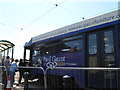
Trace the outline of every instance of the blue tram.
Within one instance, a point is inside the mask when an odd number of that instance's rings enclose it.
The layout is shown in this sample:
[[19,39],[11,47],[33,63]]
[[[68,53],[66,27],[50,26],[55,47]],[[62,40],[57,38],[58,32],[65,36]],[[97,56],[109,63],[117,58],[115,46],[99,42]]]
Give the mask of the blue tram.
[[[120,14],[119,12],[120,10],[116,10],[90,19],[70,25],[61,28],[44,34],[33,37],[29,42],[25,44],[24,49],[25,47],[24,54],[24,60],[26,60],[26,50],[30,50],[30,59],[29,61],[31,66],[40,66],[44,68],[56,66],[57,67],[108,67],[106,68],[113,67],[120,67],[120,54],[119,56],[120,50]],[[120,89],[120,74],[119,72],[111,71],[107,71],[91,70],[89,71],[81,70],[75,75],[69,72],[69,74],[74,80],[79,88],[115,88]],[[67,73],[63,71],[65,70],[58,71],[60,70],[56,70],[55,73],[49,73],[48,71],[48,75],[60,76],[61,77],[65,75]],[[38,76],[43,74],[39,71],[35,71],[35,69],[31,70],[31,78],[36,78],[34,77]]]

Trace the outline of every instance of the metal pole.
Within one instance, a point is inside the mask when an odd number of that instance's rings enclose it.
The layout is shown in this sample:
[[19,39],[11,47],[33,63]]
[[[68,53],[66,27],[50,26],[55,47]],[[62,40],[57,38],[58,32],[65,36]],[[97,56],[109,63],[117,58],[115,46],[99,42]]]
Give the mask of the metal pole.
[[44,77],[44,86],[45,90],[47,90],[47,71],[48,69],[44,70],[43,69]]
[[12,57],[13,59],[14,48],[13,46],[12,49]]

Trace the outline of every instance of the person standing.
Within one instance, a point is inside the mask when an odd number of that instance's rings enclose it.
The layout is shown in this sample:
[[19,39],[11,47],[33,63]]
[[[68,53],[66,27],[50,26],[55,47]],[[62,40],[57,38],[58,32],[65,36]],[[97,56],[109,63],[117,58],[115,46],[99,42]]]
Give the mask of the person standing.
[[10,73],[11,81],[11,87],[13,87],[13,84],[15,79],[14,78],[15,72],[18,68],[17,69],[17,64],[18,60],[16,58],[16,60],[12,62],[9,69]]
[[7,82],[7,78],[9,74],[10,59],[8,55],[5,60],[3,58],[3,66],[6,66],[2,69],[3,71],[2,78],[3,76],[2,81],[2,82],[4,86],[4,88],[3,86],[4,90],[6,90]]
[[5,66],[7,71],[7,75],[9,75],[9,71],[10,61],[10,59],[8,55],[4,61],[4,66]]
[[[19,68],[19,76],[20,74],[19,78],[18,85],[21,84],[21,81],[23,77],[24,73],[24,68]],[[25,66],[24,61],[23,63],[23,59],[20,59],[19,65],[20,67]]]

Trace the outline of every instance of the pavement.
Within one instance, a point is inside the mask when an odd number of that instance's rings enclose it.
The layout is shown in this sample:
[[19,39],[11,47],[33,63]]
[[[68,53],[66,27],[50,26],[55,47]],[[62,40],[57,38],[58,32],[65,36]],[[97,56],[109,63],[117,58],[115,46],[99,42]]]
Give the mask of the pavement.
[[[29,80],[28,83],[28,90],[45,90],[43,85],[41,85],[39,81],[37,80],[39,79],[34,79],[36,80]],[[13,87],[12,86],[11,90],[24,90],[24,79],[22,77],[21,84],[18,85],[19,77],[19,72],[16,72],[15,75],[15,81]],[[0,90],[4,90],[2,88],[2,84],[0,80]]]
[[[44,90],[44,86],[39,83],[38,80],[39,79],[36,79],[32,80],[28,80],[28,87],[29,89],[27,90]],[[15,86],[14,84],[12,90],[24,90],[24,79],[21,80],[21,84],[17,85],[18,84],[19,76],[19,72],[16,72],[15,77]]]
[[[15,85],[14,83],[12,90],[24,90],[24,84],[23,83],[18,86],[17,83],[18,85],[19,77],[19,72],[16,72],[14,78],[15,76],[15,83],[14,81]],[[24,79],[22,79],[21,82],[24,82]]]
[[10,89],[15,90],[24,90],[24,86],[22,85],[18,85],[20,86],[13,85],[13,88]]

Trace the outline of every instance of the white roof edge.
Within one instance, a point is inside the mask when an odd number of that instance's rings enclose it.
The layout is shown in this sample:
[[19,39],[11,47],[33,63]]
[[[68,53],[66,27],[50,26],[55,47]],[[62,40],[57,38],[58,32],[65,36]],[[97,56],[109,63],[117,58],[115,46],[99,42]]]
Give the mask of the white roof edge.
[[65,34],[71,32],[75,31],[80,30],[91,27],[98,25],[99,25],[110,22],[115,21],[119,19],[120,19],[120,12],[119,14],[120,10],[119,8],[119,10],[113,11],[102,15],[91,18],[83,21],[79,22],[66,26],[63,27],[52,31],[48,32],[44,34],[39,35],[32,38],[32,43],[42,40],[57,36]]

